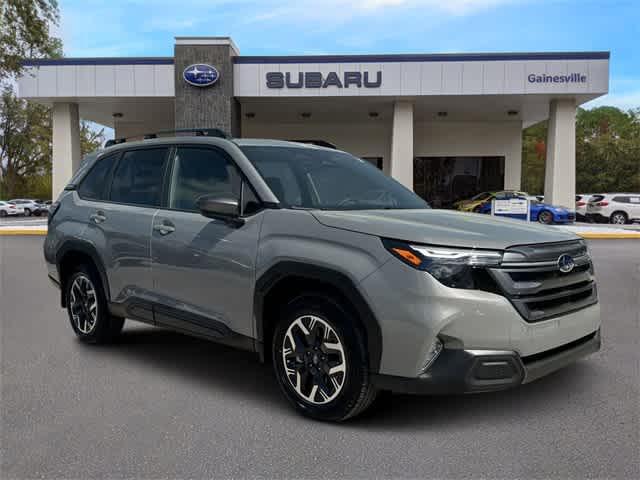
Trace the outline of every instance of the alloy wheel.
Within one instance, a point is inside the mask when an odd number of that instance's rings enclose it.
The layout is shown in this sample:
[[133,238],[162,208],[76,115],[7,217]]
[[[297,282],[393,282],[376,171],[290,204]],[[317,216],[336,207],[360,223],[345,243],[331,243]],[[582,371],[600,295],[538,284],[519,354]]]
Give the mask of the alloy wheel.
[[614,224],[625,224],[626,222],[626,217],[622,214],[618,213],[613,215],[611,221]]
[[552,220],[551,214],[548,212],[544,211],[539,214],[539,222],[545,224],[550,224]]
[[73,321],[78,331],[86,335],[91,333],[97,324],[98,314],[98,302],[95,288],[88,276],[82,274],[75,278],[71,287],[69,302],[70,310]]
[[303,315],[292,322],[285,333],[282,346],[282,358],[285,374],[290,384],[301,398],[310,403],[317,405],[327,404],[336,398],[343,389],[345,383],[347,371],[347,363],[343,343],[334,329],[325,321],[321,318],[313,315]]

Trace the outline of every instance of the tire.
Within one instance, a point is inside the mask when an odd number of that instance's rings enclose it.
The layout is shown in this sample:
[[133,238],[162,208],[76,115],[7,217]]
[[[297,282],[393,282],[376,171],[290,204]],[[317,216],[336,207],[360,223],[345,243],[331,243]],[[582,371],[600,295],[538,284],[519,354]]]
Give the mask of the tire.
[[87,265],[79,265],[65,282],[65,295],[69,320],[73,330],[81,341],[91,344],[101,344],[108,343],[114,340],[122,330],[124,323],[124,318],[113,316],[108,310],[106,299],[100,279],[95,269]]
[[6,211],[2,210],[0,210],[0,217],[3,218],[7,217],[7,215],[8,215]]
[[27,208],[25,208],[24,211],[24,215],[27,217],[31,216],[31,210]]
[[[296,298],[283,308],[272,339],[272,359],[278,383],[284,395],[297,411],[306,416],[317,420],[339,422],[353,417],[364,411],[375,399],[377,392],[371,382],[364,339],[355,319],[348,311],[330,297],[323,294],[308,294]],[[337,373],[329,374],[329,369],[338,369]],[[307,336],[301,326],[306,328]]]
[[474,207],[472,211],[474,212],[472,213],[480,213],[481,207],[479,204],[478,206]]
[[544,224],[549,225],[553,223],[553,214],[546,210],[544,210],[539,213],[538,218],[538,222]]
[[37,217],[41,216],[41,211],[38,210],[33,213],[34,215],[35,216]]
[[610,223],[613,224],[626,224],[628,220],[628,218],[625,212],[617,211],[619,212],[614,212],[610,217]]

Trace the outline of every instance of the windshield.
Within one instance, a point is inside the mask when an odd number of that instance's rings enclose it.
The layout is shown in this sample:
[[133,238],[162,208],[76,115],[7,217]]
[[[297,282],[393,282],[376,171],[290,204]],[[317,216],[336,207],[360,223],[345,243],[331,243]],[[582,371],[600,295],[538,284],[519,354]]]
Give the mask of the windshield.
[[418,209],[429,208],[428,204],[417,195],[383,173],[370,163],[343,152],[319,149],[271,146],[241,146],[240,148],[256,168],[277,198],[285,207],[302,208],[313,208],[329,210],[396,209]]
[[476,195],[471,198],[472,201],[483,200],[491,196],[492,195],[488,192],[483,192]]

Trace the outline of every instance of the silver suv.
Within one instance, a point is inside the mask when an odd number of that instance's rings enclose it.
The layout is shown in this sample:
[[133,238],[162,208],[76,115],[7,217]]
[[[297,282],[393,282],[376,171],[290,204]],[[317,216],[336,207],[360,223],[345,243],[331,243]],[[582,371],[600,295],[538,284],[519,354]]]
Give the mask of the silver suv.
[[282,393],[299,412],[314,418],[338,422],[357,415],[370,405],[380,390],[429,394],[494,391],[530,382],[600,348],[600,315],[591,259],[585,242],[572,234],[549,227],[458,212],[431,209],[422,199],[365,161],[334,149],[282,141],[180,136],[115,145],[87,158],[51,210],[44,250],[50,279],[61,288],[61,305],[67,309],[72,329],[83,342],[100,343],[113,340],[122,329],[125,317],[257,352],[262,360],[272,362]]

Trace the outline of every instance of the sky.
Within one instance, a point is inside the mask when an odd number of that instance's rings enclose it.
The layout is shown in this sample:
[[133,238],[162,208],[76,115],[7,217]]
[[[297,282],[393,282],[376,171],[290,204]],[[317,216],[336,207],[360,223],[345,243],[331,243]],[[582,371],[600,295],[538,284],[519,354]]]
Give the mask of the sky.
[[264,0],[109,0],[60,0],[61,22],[55,33],[63,38],[65,55],[69,57],[140,56],[173,56],[174,36],[231,36],[243,55],[287,55],[385,53],[429,53],[539,51],[610,51],[610,93],[588,105],[614,105],[625,109],[640,107],[640,0],[340,0],[292,0],[288,1]]

